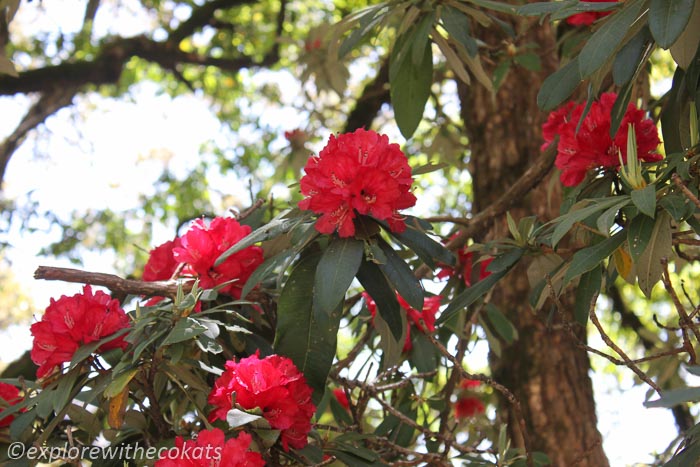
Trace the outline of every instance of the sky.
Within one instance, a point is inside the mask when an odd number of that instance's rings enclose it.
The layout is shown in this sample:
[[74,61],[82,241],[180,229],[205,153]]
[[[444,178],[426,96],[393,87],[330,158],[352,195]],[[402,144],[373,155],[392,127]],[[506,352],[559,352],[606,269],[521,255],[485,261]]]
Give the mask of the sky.
[[[198,159],[200,144],[218,138],[220,124],[205,101],[194,95],[172,98],[157,92],[156,86],[146,83],[135,89],[133,103],[98,97],[76,99],[78,112],[84,112],[89,118],[75,120],[74,110],[63,110],[47,121],[41,145],[50,156],[37,158],[34,144],[24,144],[13,157],[6,174],[5,197],[21,199],[29,194],[44,209],[66,215],[73,210],[108,207],[117,210],[136,206],[139,193],[148,193],[166,160],[174,171],[185,171]],[[613,466],[632,465],[651,461],[648,452],[664,450],[677,433],[669,410],[643,408],[647,389],[633,384],[631,373],[623,371],[621,376],[600,372],[592,374],[598,406],[599,427],[604,439],[604,446]],[[66,260],[38,256],[39,249],[56,238],[57,231],[48,229],[31,234],[14,229],[8,237],[13,246],[8,255],[14,273],[24,289],[34,298],[37,308],[43,309],[52,297],[79,292],[81,285],[33,280],[33,272],[40,265],[75,267]],[[25,21],[39,28],[72,30],[79,27],[80,12],[72,1],[54,0],[42,4],[50,13],[40,22],[30,13],[21,11],[16,21]],[[32,346],[27,324],[0,331],[1,361],[9,362]],[[10,132],[28,105],[27,97],[0,99],[0,139]],[[92,253],[85,255],[83,269],[110,273],[115,258],[109,255]],[[289,130],[290,114],[270,116],[269,124],[279,127],[280,131]],[[135,32],[148,23],[145,19],[135,16],[119,23]],[[242,180],[235,184],[225,184],[235,196],[246,198],[246,183]],[[167,240],[172,233],[164,228],[154,243]],[[98,16],[97,28],[109,28],[105,16]],[[592,355],[593,366],[600,369],[607,363]],[[604,349],[605,344],[593,336],[591,346]],[[77,143],[78,136],[86,138],[87,142]]]

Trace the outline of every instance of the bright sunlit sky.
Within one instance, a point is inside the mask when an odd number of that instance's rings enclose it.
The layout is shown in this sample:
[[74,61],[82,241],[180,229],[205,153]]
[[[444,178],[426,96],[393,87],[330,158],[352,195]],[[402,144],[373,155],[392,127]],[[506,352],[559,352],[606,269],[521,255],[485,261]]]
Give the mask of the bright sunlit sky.
[[[39,208],[67,216],[73,210],[110,208],[116,210],[137,206],[139,193],[149,193],[166,160],[173,172],[183,174],[197,163],[200,145],[219,136],[220,124],[204,100],[194,95],[172,98],[158,94],[156,85],[144,83],[135,87],[133,102],[124,102],[98,97],[76,98],[77,110],[64,109],[48,120],[41,141],[28,141],[13,156],[6,175],[5,197],[22,201],[31,193],[31,199],[39,203]],[[604,439],[604,446],[613,466],[632,465],[651,461],[650,452],[664,450],[677,434],[670,410],[643,408],[645,398],[645,387],[634,386],[630,372],[622,372],[621,379],[611,374],[594,373],[593,378],[598,406],[599,427]],[[31,234],[14,229],[8,240],[14,246],[8,253],[13,271],[21,285],[34,300],[38,309],[44,308],[51,297],[76,294],[81,285],[33,281],[33,271],[40,265],[74,267],[66,260],[37,256],[40,248],[55,240],[58,232],[46,226],[46,230]],[[70,0],[53,0],[39,5],[49,14],[39,17],[34,14],[39,2],[23,3],[15,22],[22,25],[22,33],[30,35],[42,30],[70,32],[80,28],[84,4]],[[123,1],[134,12],[134,16],[123,16],[115,23],[113,11],[101,10],[96,22],[97,32],[119,26],[121,33],[134,34],[147,27],[148,21],[138,14],[137,1]],[[28,325],[14,326],[0,335],[2,346],[1,361],[9,362],[31,347]],[[26,97],[0,98],[0,140],[12,131],[30,102]],[[109,255],[91,253],[84,256],[84,270],[112,272],[114,258]],[[247,180],[238,180],[233,176],[217,181],[235,198],[247,201]],[[267,113],[268,123],[283,132],[294,129],[287,123],[302,124],[284,115]],[[173,234],[171,229],[163,228],[154,244],[167,240]],[[594,367],[601,368],[607,363],[593,356]],[[605,347],[599,339],[593,338],[591,345],[597,348]],[[50,157],[35,157],[37,147]],[[76,111],[88,117],[75,119]],[[291,97],[297,90],[290,90]]]

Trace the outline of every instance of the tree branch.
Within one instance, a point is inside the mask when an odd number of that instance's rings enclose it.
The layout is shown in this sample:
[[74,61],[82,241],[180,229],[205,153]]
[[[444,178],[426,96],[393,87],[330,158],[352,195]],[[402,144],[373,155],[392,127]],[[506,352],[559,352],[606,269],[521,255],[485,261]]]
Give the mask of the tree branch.
[[162,296],[174,298],[177,294],[178,288],[182,287],[186,294],[192,286],[191,282],[161,281],[149,282],[124,279],[115,275],[77,270],[77,269],[43,266],[39,266],[34,274],[34,279],[55,280],[74,283],[80,283],[100,286],[104,286],[114,293],[153,296]]

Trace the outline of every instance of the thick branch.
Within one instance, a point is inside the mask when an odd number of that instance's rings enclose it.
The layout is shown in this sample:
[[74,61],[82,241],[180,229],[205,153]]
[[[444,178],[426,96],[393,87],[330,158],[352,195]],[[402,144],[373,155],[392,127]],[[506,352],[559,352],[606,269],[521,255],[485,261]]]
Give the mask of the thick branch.
[[359,128],[367,128],[371,126],[372,122],[378,113],[384,103],[389,102],[390,96],[388,84],[389,76],[389,61],[385,58],[376,76],[364,89],[361,95],[357,100],[353,109],[348,116],[344,131],[347,132],[352,132]]
[[101,286],[104,286],[114,293],[128,294],[137,295],[175,297],[180,286],[187,292],[191,289],[191,283],[184,282],[168,281],[145,282],[141,281],[124,279],[115,275],[110,274],[90,272],[67,268],[39,266],[34,274],[34,279],[55,280],[66,282],[79,283]]

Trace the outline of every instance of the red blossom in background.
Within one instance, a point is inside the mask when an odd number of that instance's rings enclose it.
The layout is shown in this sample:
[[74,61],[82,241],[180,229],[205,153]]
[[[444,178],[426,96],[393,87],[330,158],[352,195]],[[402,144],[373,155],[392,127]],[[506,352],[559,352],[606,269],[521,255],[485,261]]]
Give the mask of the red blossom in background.
[[344,389],[340,388],[335,388],[333,391],[334,396],[336,399],[340,404],[342,406],[346,409],[349,409],[350,407],[349,401],[346,393]]
[[460,388],[465,389],[473,389],[479,387],[481,384],[481,382],[477,380],[463,379],[460,384]]
[[318,156],[311,156],[305,167],[305,174],[300,181],[301,191],[305,197],[299,204],[300,209],[312,211],[321,215],[316,224],[316,230],[329,235],[337,230],[341,237],[352,237],[355,233],[354,220],[357,214],[368,215],[380,220],[387,220],[391,230],[397,232],[405,231],[405,223],[399,211],[415,205],[416,199],[410,190],[413,181],[407,159],[397,144],[390,144],[387,136],[359,128],[356,132],[330,136],[328,143]]
[[[39,366],[36,377],[41,378],[62,364],[71,360],[76,350],[82,346],[105,338],[130,325],[129,319],[117,300],[102,291],[93,293],[89,285],[85,285],[82,292],[71,297],[63,296],[57,300],[52,299],[43,316],[41,321],[33,324],[30,329],[34,337],[31,358]],[[125,348],[127,344],[123,335],[104,344],[97,349],[98,353],[117,348]]]
[[286,452],[291,447],[300,449],[307,445],[307,435],[311,428],[310,420],[316,410],[311,400],[312,390],[306,383],[305,378],[290,359],[273,354],[260,360],[257,354],[237,361],[226,361],[224,372],[216,381],[213,389],[209,396],[208,402],[215,407],[209,416],[210,420],[226,420],[227,412],[232,409],[232,395],[238,407],[248,410],[260,407],[264,417],[273,429],[281,430],[281,441]]
[[455,404],[455,417],[458,419],[470,418],[485,412],[485,407],[482,401],[478,397],[473,396],[460,397]]
[[263,250],[258,246],[250,246],[230,256],[218,266],[214,264],[221,254],[250,233],[252,229],[248,226],[240,225],[237,220],[230,218],[216,217],[207,225],[202,218],[195,221],[189,231],[182,236],[180,246],[173,248],[173,255],[177,262],[186,263],[185,273],[191,274],[199,278],[200,286],[205,289],[210,289],[229,281],[234,281],[219,290],[236,298],[241,298],[241,291],[248,278],[263,261]]
[[149,258],[144,268],[142,279],[145,281],[156,281],[169,280],[175,272],[180,263],[176,260],[173,254],[173,249],[181,247],[181,241],[179,237],[166,242],[149,251]]
[[[474,271],[473,273],[474,253],[473,251],[467,251],[467,246],[457,251],[458,259],[457,273],[453,267],[441,265],[441,269],[436,276],[439,279],[443,279],[453,277],[456,273],[462,278],[466,286],[470,287],[475,282],[473,279]],[[479,274],[477,282],[483,280],[491,274],[491,272],[486,270],[494,258],[490,257],[479,262]],[[454,238],[457,234],[454,234],[450,239]]]
[[[600,18],[612,13],[608,11],[595,12],[591,11],[592,12],[585,12],[572,15],[567,18],[566,21],[568,24],[576,26],[588,26]],[[586,0],[592,2],[604,2],[615,1],[617,0]]]
[[[420,331],[424,333],[433,332],[435,328],[436,315],[439,310],[441,300],[440,296],[425,297],[423,309],[420,312],[410,306],[402,297],[397,294],[397,299],[401,307],[406,311],[408,319],[406,338],[402,352],[409,352],[412,348],[412,344],[410,336],[411,325],[413,324]],[[367,292],[362,292],[368,309],[373,318],[377,312],[377,306],[375,302]]]
[[235,437],[225,440],[225,436],[222,430],[216,428],[200,431],[195,439],[186,441],[181,437],[177,437],[174,448],[161,454],[159,459],[153,467],[263,467],[265,463],[260,453],[249,450],[252,439],[250,434],[241,432]]
[[645,112],[629,103],[619,129],[612,139],[609,134],[611,123],[611,112],[617,96],[615,93],[606,93],[593,103],[578,132],[576,128],[586,104],[573,105],[571,102],[562,108],[551,113],[543,126],[543,149],[553,143],[557,134],[560,138],[557,147],[557,153],[555,164],[561,171],[560,179],[565,186],[576,186],[583,181],[588,170],[599,167],[608,168],[618,168],[620,164],[618,153],[621,152],[623,161],[626,161],[628,125],[634,125],[639,159],[646,162],[658,161],[663,157],[655,151],[660,143],[657,127],[652,120],[645,117]]
[[[0,412],[2,412],[7,404],[10,406],[19,403],[22,399],[20,396],[20,390],[15,386],[4,382],[0,382],[0,399],[4,400],[4,404],[0,406]],[[0,428],[9,426],[15,418],[14,414],[0,418]]]

